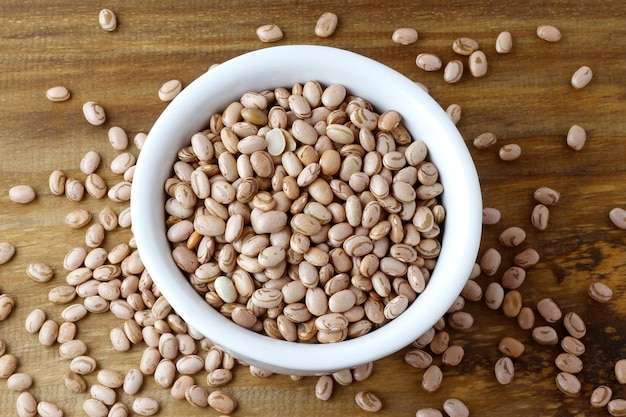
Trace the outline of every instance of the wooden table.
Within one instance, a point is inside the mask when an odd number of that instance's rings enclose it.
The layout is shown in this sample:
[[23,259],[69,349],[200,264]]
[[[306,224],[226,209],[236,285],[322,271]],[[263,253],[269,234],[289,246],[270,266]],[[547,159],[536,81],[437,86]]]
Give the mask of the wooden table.
[[[356,391],[371,390],[385,402],[380,416],[411,416],[421,407],[441,408],[446,397],[462,398],[474,416],[507,416],[516,413],[537,416],[607,415],[607,411],[591,411],[588,398],[595,385],[606,384],[613,388],[615,397],[626,398],[626,390],[614,378],[613,363],[626,356],[624,282],[626,233],[610,224],[608,210],[626,204],[626,123],[624,101],[626,97],[626,5],[623,1],[485,2],[471,0],[411,2],[322,1],[210,2],[195,1],[127,2],[114,0],[104,5],[116,11],[120,26],[111,34],[98,27],[99,5],[71,0],[62,3],[7,0],[0,7],[0,173],[0,241],[11,241],[18,250],[13,260],[0,267],[0,291],[16,298],[14,313],[0,324],[0,338],[19,359],[18,371],[30,373],[36,381],[30,391],[38,399],[56,402],[68,416],[82,415],[81,404],[88,394],[71,394],[61,384],[68,362],[59,357],[57,346],[45,347],[24,330],[24,318],[37,306],[60,323],[63,306],[48,303],[47,292],[64,281],[63,258],[69,249],[83,244],[83,230],[69,230],[63,223],[66,213],[81,206],[96,215],[107,204],[118,213],[127,205],[87,197],[79,204],[50,194],[47,176],[56,168],[80,179],[79,160],[90,149],[102,155],[102,174],[111,184],[115,177],[107,167],[116,153],[107,142],[107,129],[117,124],[131,135],[148,130],[166,104],[157,99],[157,89],[166,81],[177,77],[186,85],[214,64],[251,50],[268,47],[256,38],[255,28],[268,22],[280,25],[286,35],[278,44],[322,44],[348,49],[383,62],[429,87],[431,95],[444,107],[459,103],[464,111],[458,126],[474,157],[482,183],[485,206],[501,209],[502,222],[485,228],[482,249],[497,247],[503,254],[503,265],[497,276],[477,278],[482,287],[497,279],[519,249],[504,249],[497,242],[497,236],[505,227],[517,225],[529,232],[523,247],[535,247],[542,256],[520,289],[525,305],[534,309],[538,300],[551,296],[565,312],[577,311],[587,323],[581,396],[569,399],[555,388],[557,346],[541,346],[501,312],[487,309],[483,302],[467,302],[466,310],[474,315],[476,325],[467,331],[450,331],[452,342],[465,348],[465,359],[458,367],[444,367],[444,384],[434,395],[420,389],[421,372],[403,363],[404,350],[376,363],[373,376],[364,382],[338,387],[329,403],[314,399],[315,377],[297,381],[278,374],[263,380],[250,376],[246,368],[238,367],[234,382],[225,389],[239,400],[238,416],[362,415],[353,400]],[[467,72],[458,84],[445,84],[441,72],[427,73],[415,67],[415,57],[423,51],[438,54],[445,63],[458,57],[451,49],[452,42],[463,35],[477,39],[489,60],[488,76],[476,80]],[[92,315],[78,323],[78,336],[87,343],[99,366],[125,372],[138,364],[142,345],[120,355],[109,346],[109,329],[122,323],[110,314]],[[503,336],[515,336],[526,344],[526,353],[515,361],[515,380],[508,386],[500,386],[493,376],[493,364],[501,356],[497,346]],[[529,225],[533,190],[545,185],[560,191],[562,199],[552,210],[548,229],[541,232]],[[172,399],[148,377],[142,393],[159,399],[163,415],[218,415]],[[498,145],[479,151],[472,146],[472,138],[487,130],[498,135],[498,144],[517,143],[524,149],[521,159],[509,163],[498,160]],[[318,16],[326,10],[339,15],[339,28],[331,38],[319,39],[312,33]],[[80,109],[86,100],[96,100],[107,110],[108,122],[97,128],[86,123]],[[32,282],[23,272],[29,262],[44,262],[53,267],[57,277],[45,284]],[[21,206],[8,200],[7,189],[21,183],[33,185],[39,197],[31,204]],[[612,286],[615,296],[609,304],[600,304],[587,297],[587,287],[595,280]],[[589,139],[579,153],[566,146],[565,136],[573,123],[585,127]],[[392,31],[404,26],[417,28],[420,40],[408,47],[391,43]],[[592,67],[595,76],[587,87],[577,92],[570,85],[571,74],[583,64]],[[54,85],[65,85],[73,92],[70,101],[55,104],[45,99],[45,90]],[[560,42],[548,43],[534,34],[540,24],[554,24],[564,34]],[[515,40],[512,52],[501,56],[493,49],[497,34],[508,29]],[[0,415],[15,415],[15,394],[0,383]],[[127,229],[108,234],[104,245],[108,248],[131,237]],[[119,399],[129,405],[132,398],[120,392]],[[561,336],[566,334],[561,322],[554,325]]]

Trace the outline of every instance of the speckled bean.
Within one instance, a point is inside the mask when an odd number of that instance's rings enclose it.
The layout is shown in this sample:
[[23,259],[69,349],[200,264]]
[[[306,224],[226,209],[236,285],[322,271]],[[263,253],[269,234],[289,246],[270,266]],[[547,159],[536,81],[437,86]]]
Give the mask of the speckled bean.
[[382,407],[382,401],[373,393],[369,391],[359,391],[355,396],[355,400],[358,406],[363,410],[369,412],[375,412],[379,411]]

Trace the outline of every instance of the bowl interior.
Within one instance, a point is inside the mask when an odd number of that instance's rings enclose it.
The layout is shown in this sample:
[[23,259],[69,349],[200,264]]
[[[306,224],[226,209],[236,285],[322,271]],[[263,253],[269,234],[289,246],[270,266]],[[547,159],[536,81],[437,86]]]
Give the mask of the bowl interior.
[[[264,369],[287,374],[316,374],[348,368],[386,356],[408,345],[432,326],[449,308],[461,291],[476,259],[480,241],[482,210],[481,194],[477,174],[469,152],[457,129],[439,105],[426,93],[405,76],[373,60],[354,53],[329,47],[294,45],[267,48],[245,54],[219,65],[190,84],[171,102],[155,123],[139,156],[132,187],[131,208],[133,231],[142,260],[155,283],[178,314],[189,324],[213,342],[239,359]],[[344,85],[350,93],[365,98],[379,111],[395,109],[403,116],[403,122],[414,138],[422,139],[429,146],[429,159],[437,165],[444,190],[442,199],[446,212],[441,253],[426,289],[404,313],[384,326],[364,336],[338,343],[325,345],[296,343],[277,340],[243,329],[224,317],[205,302],[193,289],[170,257],[171,248],[166,236],[164,205],[164,182],[171,174],[171,168],[178,150],[187,144],[191,135],[207,126],[210,116],[246,92],[286,87],[316,79],[323,85],[338,83]]]

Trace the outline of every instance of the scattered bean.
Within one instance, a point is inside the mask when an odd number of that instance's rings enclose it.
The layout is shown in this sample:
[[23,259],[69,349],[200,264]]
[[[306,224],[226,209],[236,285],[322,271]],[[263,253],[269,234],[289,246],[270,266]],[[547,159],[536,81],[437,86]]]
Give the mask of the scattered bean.
[[110,144],[112,148],[116,150],[121,151],[125,150],[128,146],[129,142],[128,136],[124,129],[118,126],[114,126],[109,129],[108,134],[108,139]]
[[468,56],[479,49],[479,43],[475,40],[471,38],[465,37],[460,37],[455,40],[452,45],[452,49],[457,53],[461,55]]
[[549,326],[537,326],[532,331],[532,336],[535,341],[541,345],[553,345],[557,344],[559,340],[558,335],[555,330],[555,329]]
[[539,25],[536,32],[538,37],[546,41],[551,42],[558,42],[561,38],[561,34],[560,30],[556,27],[551,25]]
[[547,323],[555,323],[559,321],[562,317],[562,313],[560,309],[556,303],[550,298],[544,298],[539,300],[537,304],[537,310]]
[[139,415],[144,416],[151,416],[157,413],[160,408],[159,403],[155,400],[149,397],[136,397],[133,401],[132,407],[133,411]]
[[375,412],[379,411],[382,407],[382,403],[380,399],[376,395],[369,391],[359,391],[355,396],[355,400],[358,406],[363,410],[369,412]]
[[87,389],[87,382],[83,377],[78,374],[71,371],[65,371],[63,378],[63,382],[65,387],[72,392],[77,393],[84,393]]
[[501,218],[501,214],[499,210],[495,208],[491,207],[485,207],[482,211],[482,223],[486,225],[493,225],[497,224],[500,220]]
[[510,52],[512,48],[513,42],[511,33],[507,31],[502,31],[498,36],[496,40],[495,48],[498,53],[502,54],[506,54]]
[[498,359],[496,362],[494,370],[497,381],[502,385],[506,385],[512,382],[514,377],[514,364],[509,356],[505,356]]
[[620,384],[626,384],[626,359],[621,359],[616,362],[614,367],[615,375],[617,379]]
[[512,143],[508,144],[502,146],[499,151],[499,156],[501,160],[509,162],[517,160],[521,156],[522,152],[521,147],[517,144]]
[[582,66],[576,70],[573,74],[571,78],[571,86],[578,90],[583,88],[589,84],[593,77],[593,73],[591,69],[587,66]]
[[112,10],[108,9],[102,9],[99,13],[98,19],[100,27],[104,30],[108,32],[114,31],[117,26],[117,19],[115,14]]
[[104,110],[101,105],[94,101],[88,101],[84,103],[82,108],[84,116],[87,122],[95,126],[102,125],[106,120],[106,115]]
[[474,147],[478,149],[485,149],[489,147],[494,145],[497,141],[496,135],[490,132],[484,132],[476,137],[473,141]]
[[425,371],[422,377],[422,381],[421,386],[425,391],[430,393],[434,392],[440,388],[443,378],[443,374],[440,367],[436,365],[430,365]]
[[324,12],[318,19],[316,23],[315,30],[316,36],[324,38],[330,37],[335,31],[337,27],[338,22],[338,18],[336,14],[331,12]]
[[174,79],[166,82],[159,88],[158,92],[158,96],[160,100],[164,102],[168,102],[174,99],[182,90],[182,83],[178,80]]
[[467,406],[460,400],[456,398],[450,398],[445,400],[443,406],[443,410],[451,417],[469,417],[469,410]]
[[398,28],[393,32],[392,37],[392,42],[403,45],[408,45],[412,44],[416,42],[418,38],[418,33],[415,29],[411,28]]
[[15,304],[15,300],[10,295],[6,294],[0,294],[0,321],[7,319],[13,310]]
[[208,405],[212,408],[218,412],[222,414],[229,415],[233,413],[237,407],[237,403],[234,397],[227,393],[219,390],[216,390],[209,393],[208,398]]
[[612,389],[605,385],[600,385],[595,388],[592,392],[590,398],[590,403],[592,407],[596,408],[600,408],[604,407],[611,401],[612,393]]
[[521,228],[516,226],[512,226],[502,231],[499,237],[499,240],[502,245],[508,247],[512,247],[517,246],[524,242],[526,238],[526,232]]
[[37,413],[42,417],[63,417],[64,413],[62,409],[57,405],[51,402],[47,401],[40,401],[37,405]]
[[16,403],[16,410],[19,417],[33,417],[37,414],[38,408],[36,399],[30,392],[26,391],[21,393],[17,396]]
[[525,348],[524,344],[517,339],[507,336],[500,341],[499,346],[499,350],[504,354],[509,357],[513,358],[517,358],[521,356],[524,352]]
[[0,356],[0,379],[6,379],[13,375],[18,365],[18,360],[16,356],[8,353]]
[[38,333],[46,319],[46,313],[41,309],[35,307],[28,315],[25,321],[25,328],[28,333],[33,334]]
[[432,72],[441,69],[442,65],[441,59],[437,56],[433,54],[429,53],[422,53],[416,56],[416,63],[417,67],[425,71]]
[[576,356],[582,355],[585,351],[585,346],[580,340],[575,338],[571,336],[565,336],[561,341],[561,346],[565,352],[570,353]]
[[263,42],[269,43],[273,42],[277,42],[283,38],[283,33],[279,26],[271,24],[267,24],[259,27],[256,30],[257,37]]
[[484,52],[480,50],[475,50],[477,51],[472,52],[469,58],[469,65],[470,73],[475,77],[484,77],[487,73],[488,67],[487,58]]
[[84,400],[82,404],[82,408],[86,415],[90,417],[106,417],[109,411],[106,405],[100,401],[94,398],[89,398]]
[[566,140],[568,146],[576,151],[580,151],[584,146],[586,142],[586,131],[581,127],[577,125],[573,125],[569,129]]
[[577,377],[571,373],[565,372],[560,372],[556,378],[556,384],[558,389],[566,395],[571,397],[579,395],[581,388],[581,384]]
[[[617,207],[610,210],[609,214],[609,218],[613,225],[621,229],[626,229],[626,210],[622,208]],[[2,263],[0,259],[0,264]],[[1,254],[1,248],[0,251]]]
[[601,282],[597,281],[590,284],[588,288],[588,293],[591,298],[596,301],[601,303],[605,303],[611,300],[613,293],[612,289],[607,285]]
[[527,248],[515,255],[513,261],[515,265],[520,267],[524,269],[528,269],[535,265],[539,262],[540,258],[539,253],[535,249],[531,248]]
[[568,312],[564,317],[563,323],[566,329],[571,336],[579,339],[585,336],[586,332],[586,325],[582,318],[578,314],[574,312]]
[[443,73],[444,80],[448,83],[454,83],[458,82],[461,78],[463,74],[463,65],[462,61],[458,60],[452,60],[447,63],[444,69],[444,75]]
[[611,416],[626,416],[626,400],[622,399],[613,399],[608,402],[607,406],[607,410]]
[[583,369],[583,364],[581,360],[578,356],[566,352],[558,355],[555,360],[555,364],[559,370],[573,374],[579,373]]
[[421,408],[423,409],[419,409],[416,413],[416,417],[443,417],[443,416],[442,412],[434,408]]
[[26,272],[27,276],[36,282],[43,283],[50,281],[53,277],[54,273],[51,267],[44,263],[38,262],[28,264]]
[[27,204],[35,200],[36,194],[34,190],[31,186],[27,185],[17,185],[9,188],[9,197],[13,202],[23,204]]
[[46,98],[53,102],[60,102],[68,100],[70,97],[70,91],[66,87],[62,86],[56,86],[49,88],[46,92]]

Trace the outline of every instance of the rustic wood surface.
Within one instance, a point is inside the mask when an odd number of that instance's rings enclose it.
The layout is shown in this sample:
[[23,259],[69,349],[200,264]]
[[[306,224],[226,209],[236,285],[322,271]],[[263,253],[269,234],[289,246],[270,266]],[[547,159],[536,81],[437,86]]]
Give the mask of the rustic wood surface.
[[[444,367],[444,385],[431,395],[420,389],[421,372],[402,362],[405,350],[376,362],[373,376],[365,382],[337,387],[330,402],[314,399],[315,377],[297,381],[278,374],[263,380],[249,375],[246,367],[237,368],[234,382],[225,389],[240,401],[235,416],[364,415],[353,400],[356,391],[371,390],[384,401],[383,416],[412,416],[421,407],[441,408],[444,400],[452,396],[464,400],[474,416],[507,416],[517,413],[538,416],[607,415],[607,410],[593,411],[589,405],[589,394],[598,383],[612,386],[615,397],[626,398],[626,389],[614,378],[613,362],[626,357],[625,232],[611,225],[607,214],[612,207],[626,207],[626,108],[626,4],[622,1],[563,1],[489,2],[470,0],[441,2],[293,1],[112,1],[100,4],[70,0],[62,2],[2,0],[0,12],[0,241],[12,242],[18,250],[13,260],[0,267],[0,292],[14,296],[17,305],[9,318],[0,323],[0,338],[19,359],[18,371],[31,374],[35,381],[30,391],[38,399],[56,402],[69,417],[83,415],[81,404],[88,394],[71,394],[61,383],[69,362],[60,358],[57,346],[45,347],[23,329],[25,316],[37,306],[58,322],[63,308],[46,300],[49,289],[64,282],[63,257],[70,248],[83,244],[83,230],[69,230],[63,223],[65,213],[82,206],[95,214],[107,204],[119,213],[126,205],[87,197],[79,204],[52,195],[47,187],[49,173],[56,168],[82,179],[78,163],[87,150],[97,150],[103,159],[100,172],[111,185],[117,178],[107,167],[116,153],[107,142],[107,128],[118,124],[131,135],[148,131],[165,104],[156,97],[161,83],[176,77],[186,85],[214,64],[251,50],[268,47],[256,38],[255,27],[268,23],[280,24],[286,36],[276,44],[320,44],[348,49],[381,61],[429,87],[431,94],[444,108],[458,102],[464,111],[458,126],[476,162],[482,184],[485,205],[502,210],[502,223],[484,228],[483,250],[494,246],[503,252],[503,267],[495,277],[478,277],[482,287],[497,279],[519,249],[503,249],[496,241],[502,229],[516,224],[529,232],[523,247],[535,247],[542,257],[521,288],[525,305],[534,308],[539,299],[551,296],[565,312],[577,311],[587,322],[581,396],[568,398],[556,389],[554,359],[561,348],[540,346],[512,319],[486,308],[483,302],[467,302],[466,310],[475,316],[475,325],[468,331],[450,331],[452,342],[465,347],[465,360],[457,367]],[[441,72],[424,73],[414,65],[417,53],[434,52],[446,62],[457,57],[451,48],[453,40],[466,35],[479,41],[489,60],[488,76],[476,80],[467,72],[458,84],[445,84]],[[101,367],[124,372],[137,365],[143,346],[139,345],[120,355],[109,346],[109,329],[122,323],[110,314],[90,315],[78,324],[78,334]],[[515,361],[515,381],[506,387],[496,383],[492,368],[499,356],[498,341],[509,334],[526,343],[526,353]],[[544,185],[560,191],[563,199],[552,210],[548,229],[540,233],[529,224],[533,190]],[[142,393],[160,400],[162,415],[218,415],[172,398],[147,377]],[[498,160],[498,146],[483,150],[473,149],[471,139],[485,131],[496,133],[500,143],[518,143],[524,151],[520,160],[509,163]],[[333,10],[341,19],[336,33],[328,39],[317,38],[312,31],[319,14]],[[86,100],[96,100],[105,107],[109,121],[97,128],[86,123],[80,109]],[[55,269],[56,277],[46,284],[35,283],[24,275],[28,262],[46,262]],[[10,202],[7,191],[15,184],[31,184],[39,197],[28,206]],[[593,280],[611,285],[616,296],[608,305],[592,301],[585,292]],[[572,124],[580,124],[588,133],[587,145],[578,153],[567,147],[564,137]],[[581,64],[591,66],[595,78],[579,92],[570,87],[570,77]],[[391,33],[398,27],[415,27],[420,39],[411,46],[392,44]],[[115,10],[120,23],[111,34],[100,29],[97,18],[101,5]],[[0,416],[15,416],[15,394],[0,380]],[[564,37],[556,44],[541,40],[534,34],[539,24],[552,24],[560,28]],[[496,54],[493,43],[501,30],[511,31],[515,43],[509,55]],[[65,84],[73,94],[68,102],[52,103],[45,99],[46,88]],[[128,229],[108,234],[105,248],[130,238]],[[120,392],[118,399],[129,405],[133,398]],[[564,336],[562,322],[554,326]],[[204,373],[195,378],[203,385]]]

